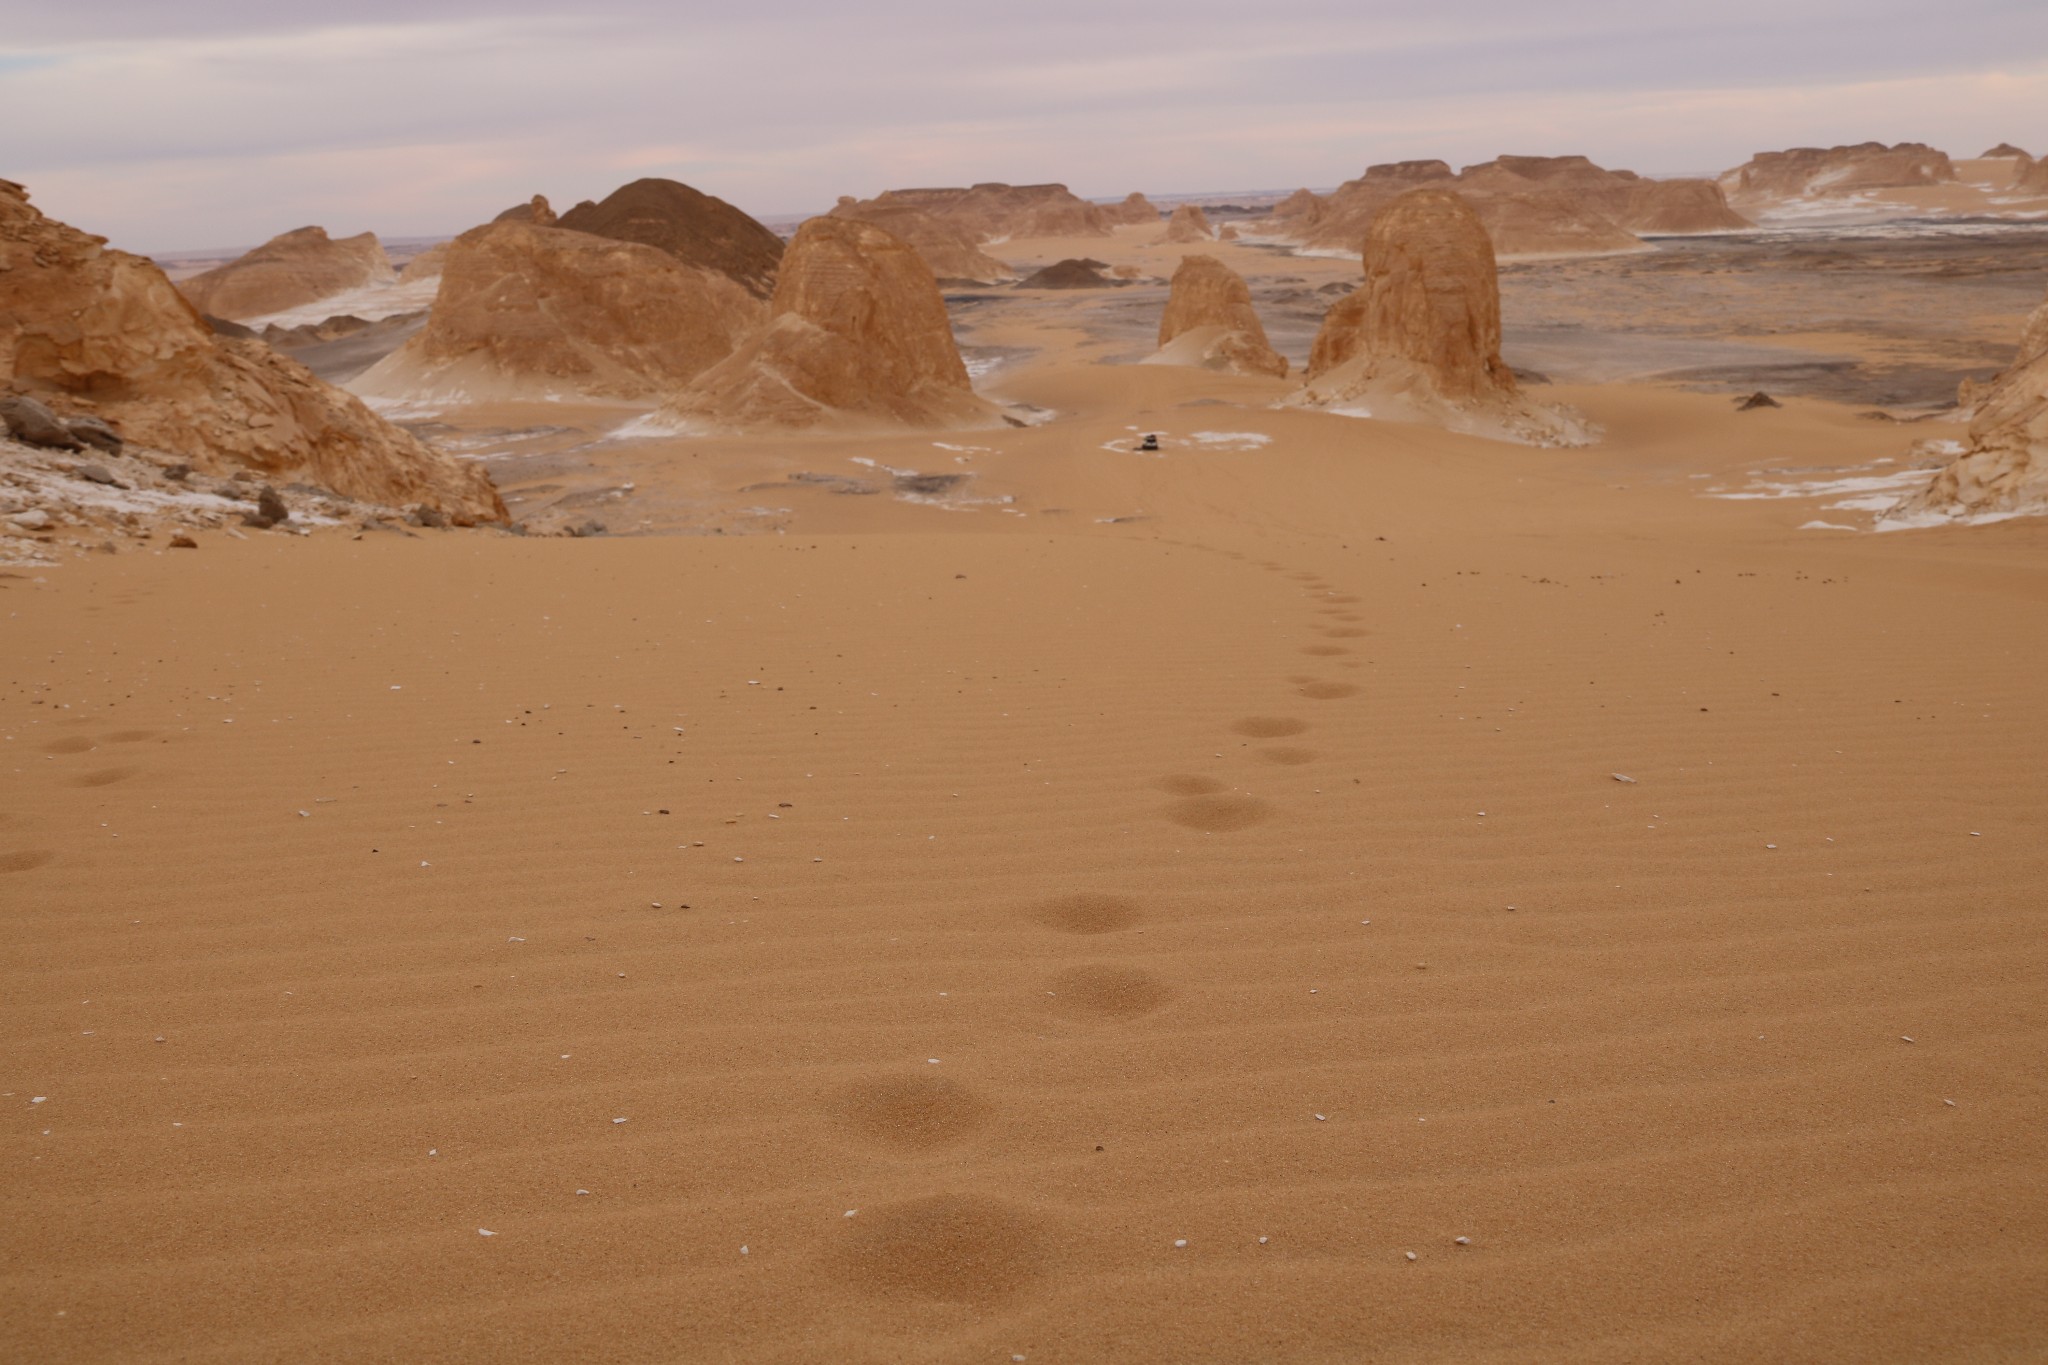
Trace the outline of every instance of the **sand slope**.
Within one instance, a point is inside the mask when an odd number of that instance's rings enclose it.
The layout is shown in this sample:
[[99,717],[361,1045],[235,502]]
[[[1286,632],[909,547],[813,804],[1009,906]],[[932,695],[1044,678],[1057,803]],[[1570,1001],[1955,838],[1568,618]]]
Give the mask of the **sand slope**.
[[[1191,371],[1095,367],[1031,380],[1071,424],[1000,435],[1039,514],[971,522],[929,509],[892,533],[544,542],[472,536],[209,540],[198,553],[103,557],[0,583],[12,646],[0,696],[0,887],[13,923],[0,963],[5,1357],[68,1360],[2015,1360],[2048,1351],[2048,1216],[2043,919],[2048,591],[2039,523],[1878,538],[1801,536],[1776,504],[1704,502],[1678,471],[1710,449],[1732,460],[1825,443],[1852,420],[1793,406],[1761,428],[1715,401],[1617,389],[1563,394],[1611,432],[1608,448],[1549,453],[1322,415],[1176,408],[1282,386]],[[1269,434],[1257,451],[1173,445],[1157,459],[1101,449],[1129,420]],[[1150,519],[1106,526],[1048,509],[1143,504]]]

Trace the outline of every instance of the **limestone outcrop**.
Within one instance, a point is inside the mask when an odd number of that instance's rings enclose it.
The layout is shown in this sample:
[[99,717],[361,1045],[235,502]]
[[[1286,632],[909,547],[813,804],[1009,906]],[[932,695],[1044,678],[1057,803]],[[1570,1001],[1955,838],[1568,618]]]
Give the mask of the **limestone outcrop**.
[[558,219],[561,228],[654,247],[689,265],[723,274],[763,300],[771,293],[785,245],[774,232],[730,204],[675,181],[650,177],[627,184],[597,203],[581,203]]
[[1121,279],[1136,278],[1136,272],[1127,278],[1118,272],[1115,279],[1103,274],[1108,267],[1107,263],[1091,258],[1067,258],[1043,267],[1018,282],[1016,287],[1022,289],[1047,289],[1060,290],[1105,288],[1114,287]]
[[294,309],[364,287],[391,283],[397,276],[374,233],[335,240],[316,225],[287,232],[227,264],[184,280],[177,288],[203,313],[235,321],[245,321]]
[[545,227],[557,226],[558,218],[545,195],[536,194],[527,202],[505,210],[494,217],[492,222],[518,222]]
[[742,337],[766,320],[767,307],[727,275],[691,266],[652,246],[508,219],[473,229],[450,243],[435,304],[424,329],[349,385],[357,394],[414,401],[476,401],[574,396],[642,398],[671,394],[733,352]]
[[2003,142],[1980,154],[1980,159],[2022,158],[2029,160],[2033,159],[2029,153],[2009,142]]
[[1798,148],[1756,154],[1750,161],[1720,176],[1720,185],[1736,208],[1765,211],[1794,199],[1840,197],[1875,191],[1932,186],[1956,181],[1956,172],[1948,155],[1924,144],[1870,142],[1826,148]]
[[981,251],[974,236],[952,220],[911,205],[858,200],[843,195],[831,215],[872,223],[914,247],[942,283],[989,284],[1013,281],[1019,272],[1005,263]]
[[2028,318],[2013,363],[1980,393],[1970,387],[1962,396],[1973,407],[1963,450],[1938,469],[1927,486],[1886,511],[1885,519],[1927,522],[1946,519],[2048,514],[2048,301]]
[[[1110,237],[1114,221],[1110,210],[1072,194],[1063,184],[1015,186],[989,181],[966,188],[923,188],[886,191],[872,200],[854,201],[857,209],[913,207],[956,226],[978,246],[1014,239],[1071,236]],[[867,217],[865,212],[840,216]]]
[[1133,192],[1118,204],[1105,210],[1111,222],[1117,225],[1136,226],[1156,225],[1162,216],[1159,210],[1142,193]]
[[1425,187],[1395,197],[1372,221],[1364,247],[1365,283],[1330,309],[1315,341],[1300,402],[1355,414],[1427,421],[1478,434],[1546,444],[1578,443],[1587,438],[1583,426],[1569,415],[1528,401],[1501,355],[1501,314],[1495,257],[1487,232],[1474,208],[1453,190]]
[[2022,194],[2048,196],[2048,160],[2027,159],[2019,164],[2010,191]]
[[1149,363],[1198,365],[1243,374],[1262,374],[1278,378],[1286,375],[1289,363],[1272,348],[1252,302],[1250,291],[1243,278],[1217,257],[1192,252],[1183,258],[1173,277],[1158,336],[1159,351]]
[[204,473],[226,474],[244,469],[277,481],[305,481],[356,499],[390,505],[421,504],[463,521],[504,520],[505,508],[482,470],[435,450],[257,340],[219,336],[157,266],[39,213],[19,185],[0,184],[0,364],[0,392],[37,399],[68,419],[101,418],[127,445],[165,453]]
[[1172,244],[1214,241],[1214,230],[1201,206],[1191,203],[1182,203],[1174,209],[1164,233],[1159,239],[1160,244]]
[[443,272],[450,245],[444,242],[434,246],[408,260],[398,271],[399,283],[411,283],[436,278]]
[[1454,172],[1446,161],[1420,160],[1377,164],[1325,197],[1302,190],[1282,201],[1262,224],[1262,232],[1318,249],[1357,250],[1379,208],[1412,188],[1429,187],[1451,190],[1467,200],[1477,212],[1501,257],[1621,252],[1646,249],[1639,234],[1668,235],[1736,230],[1754,225],[1730,207],[1720,186],[1702,179],[1650,180],[1626,170],[1608,170],[1581,156],[1504,156]]
[[764,327],[663,407],[667,417],[689,427],[738,428],[839,426],[887,429],[937,429],[995,425],[1000,419],[994,407],[974,394],[932,271],[915,249],[877,226],[850,217],[826,216],[804,222],[788,246]]

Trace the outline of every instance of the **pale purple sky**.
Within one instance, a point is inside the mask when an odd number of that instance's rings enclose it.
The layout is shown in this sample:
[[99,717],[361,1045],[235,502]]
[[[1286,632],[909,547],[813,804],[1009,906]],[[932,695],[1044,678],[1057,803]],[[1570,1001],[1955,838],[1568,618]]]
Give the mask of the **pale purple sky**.
[[703,5],[673,0],[95,0],[15,0],[0,27],[0,176],[25,182],[45,211],[142,252],[249,244],[305,223],[393,236],[453,233],[539,191],[562,207],[643,175],[673,176],[764,216],[828,209],[837,195],[919,184],[1062,180],[1084,195],[1332,185],[1375,161],[1436,155],[1461,165],[1503,153],[1577,153],[1647,173],[1721,170],[1764,148],[1870,139],[1927,141],[1963,156],[2005,139],[2048,153],[2048,4],[2040,0],[1417,0],[1231,0],[1018,0],[996,7],[955,0]]

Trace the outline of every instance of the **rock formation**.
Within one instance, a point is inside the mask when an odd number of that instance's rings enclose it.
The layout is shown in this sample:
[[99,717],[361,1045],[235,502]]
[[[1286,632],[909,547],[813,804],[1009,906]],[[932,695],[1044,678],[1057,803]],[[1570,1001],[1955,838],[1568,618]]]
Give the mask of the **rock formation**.
[[[784,247],[780,237],[732,205],[672,180],[654,178],[638,180],[620,188],[598,204],[581,203],[559,219],[559,227],[617,240],[640,243],[668,253],[685,264],[722,273],[764,300],[771,293]],[[534,208],[545,207],[545,200],[538,200]]]
[[558,219],[545,195],[535,194],[530,201],[505,210],[494,217],[493,222],[519,222],[544,227],[557,226]]
[[[966,188],[931,188],[886,191],[872,200],[856,201],[855,208],[916,208],[956,226],[979,246],[1013,239],[1065,236],[1110,237],[1114,220],[1111,211],[1074,195],[1062,184],[1015,186],[990,182]],[[866,217],[865,212],[840,216]]]
[[2009,191],[2027,195],[2048,196],[2048,160],[2037,160],[2029,159],[2019,164]]
[[923,429],[996,425],[996,409],[974,394],[932,272],[914,249],[879,227],[848,217],[826,216],[804,222],[787,249],[770,306],[768,324],[664,407],[665,414],[686,424],[733,428],[834,425]]
[[397,277],[376,237],[371,232],[339,240],[331,239],[323,228],[315,226],[284,233],[236,260],[183,281],[178,288],[203,313],[241,322],[296,308],[363,287],[391,282]]
[[399,269],[398,280],[402,283],[410,283],[438,277],[442,272],[449,249],[450,243],[440,243],[410,259]]
[[2034,159],[2026,151],[2008,142],[2003,142],[1982,153],[1979,159],[2019,158],[2029,160]]
[[1769,209],[1788,200],[1815,197],[1837,197],[1888,189],[1925,187],[1954,181],[1957,175],[1947,154],[1920,143],[1901,143],[1891,147],[1877,141],[1829,148],[1795,148],[1783,151],[1759,153],[1742,166],[1721,175],[1720,183],[1731,202],[1739,208]]
[[1215,236],[1213,228],[1200,206],[1192,203],[1182,203],[1174,209],[1163,235],[1158,239],[1161,244],[1170,244],[1213,241]]
[[1419,188],[1394,198],[1373,220],[1364,245],[1364,284],[1331,308],[1314,343],[1301,402],[1360,414],[1437,422],[1458,430],[1541,443],[1578,443],[1586,436],[1570,416],[1527,401],[1500,353],[1501,327],[1498,281],[1493,248],[1475,209],[1449,189]]
[[1475,207],[1500,256],[1522,256],[1611,252],[1645,249],[1637,233],[1668,235],[1741,229],[1754,224],[1730,208],[1719,185],[1703,180],[1649,180],[1628,171],[1608,171],[1582,156],[1541,157],[1505,156],[1455,172],[1442,160],[1420,160],[1378,164],[1324,198],[1300,190],[1276,206],[1262,230],[1312,248],[1357,250],[1378,210],[1397,196],[1422,185],[1454,191]]
[[1974,402],[1964,450],[1939,469],[1926,487],[1887,510],[1886,519],[1925,520],[2005,514],[2048,515],[2048,301],[2028,318],[2014,362],[1980,395],[1966,389],[1964,402]]
[[504,519],[504,507],[481,469],[439,453],[258,341],[218,336],[156,265],[40,214],[20,186],[0,181],[0,341],[0,391],[38,399],[68,418],[99,417],[130,444],[169,454],[205,473],[251,470],[273,479],[306,481],[358,499],[392,505],[422,503],[463,521]]
[[1248,286],[1240,275],[1214,256],[1190,252],[1182,260],[1173,277],[1158,336],[1160,352],[1150,359],[1154,363],[1199,365],[1244,374],[1263,374],[1278,378],[1286,375],[1289,363],[1272,348],[1254,308]]
[[1107,263],[1090,258],[1068,258],[1042,268],[1018,282],[1016,288],[1037,289],[1087,289],[1113,287],[1116,281],[1101,273],[1108,268]]
[[1161,217],[1160,212],[1142,193],[1133,192],[1120,203],[1107,209],[1106,212],[1111,222],[1117,225],[1144,226],[1157,224]]
[[1015,280],[1018,271],[978,249],[977,240],[956,222],[911,205],[858,200],[844,195],[832,211],[832,215],[872,223],[913,246],[942,283],[990,284]]
[[766,320],[766,306],[725,274],[688,265],[652,246],[508,219],[472,229],[450,244],[435,305],[424,329],[349,385],[358,394],[413,400],[484,400],[567,396],[649,397],[672,393],[733,352],[742,337]]

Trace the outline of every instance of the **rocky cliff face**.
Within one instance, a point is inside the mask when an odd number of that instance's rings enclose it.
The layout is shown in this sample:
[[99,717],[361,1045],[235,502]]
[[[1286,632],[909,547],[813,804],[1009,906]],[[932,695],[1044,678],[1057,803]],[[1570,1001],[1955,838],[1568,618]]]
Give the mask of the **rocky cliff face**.
[[1158,339],[1160,350],[1154,361],[1197,364],[1238,373],[1285,377],[1289,363],[1272,348],[1253,304],[1246,281],[1218,258],[1204,254],[1190,254],[1183,258],[1172,279],[1170,294],[1161,322]]
[[1888,510],[1887,518],[1965,518],[1999,514],[2048,515],[2048,302],[2044,302],[2028,319],[2013,364],[1980,393],[1965,391],[1965,402],[1975,401],[1964,450],[1939,469],[1926,487]]
[[995,409],[974,394],[931,269],[911,246],[872,224],[831,215],[802,224],[784,258],[766,327],[668,404],[665,411],[682,422],[740,429],[829,425],[919,429],[994,425]]
[[331,239],[322,227],[305,227],[279,236],[232,262],[183,281],[178,288],[203,313],[240,322],[296,308],[360,288],[392,282],[397,277],[375,234],[367,233],[344,239]]
[[1767,208],[1784,200],[1805,197],[1841,196],[1876,190],[1920,187],[1953,182],[1957,175],[1948,155],[1924,144],[1870,142],[1826,148],[1801,148],[1759,153],[1744,165],[1722,175],[1720,184],[1737,207]]
[[359,394],[417,400],[464,400],[579,395],[633,398],[670,395],[726,356],[767,317],[765,305],[723,274],[689,266],[655,247],[517,221],[501,221],[467,232],[449,245],[436,301],[425,328],[350,385]]
[[0,184],[0,389],[37,399],[64,414],[102,418],[129,444],[172,454],[202,472],[227,474],[246,468],[278,481],[299,480],[354,498],[391,505],[424,504],[465,520],[503,520],[504,507],[482,470],[434,450],[258,341],[219,337],[155,265],[39,213],[19,185]]
[[831,215],[869,222],[914,247],[940,281],[985,284],[1005,282],[1017,278],[1017,270],[980,250],[975,237],[953,220],[907,204],[893,204],[842,197]]
[[886,191],[872,200],[855,202],[855,208],[914,208],[957,227],[979,246],[1014,238],[1073,236],[1105,237],[1111,235],[1114,220],[1109,210],[1073,195],[1063,184],[1019,186],[990,182],[966,188],[929,188]]

